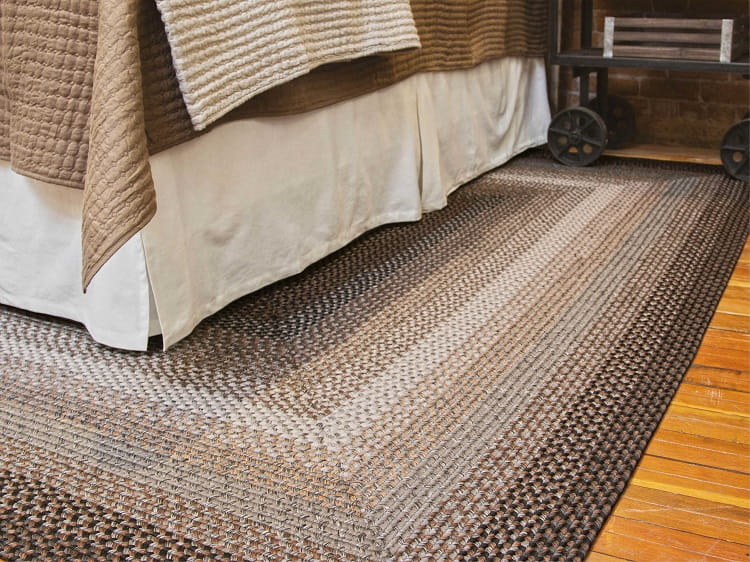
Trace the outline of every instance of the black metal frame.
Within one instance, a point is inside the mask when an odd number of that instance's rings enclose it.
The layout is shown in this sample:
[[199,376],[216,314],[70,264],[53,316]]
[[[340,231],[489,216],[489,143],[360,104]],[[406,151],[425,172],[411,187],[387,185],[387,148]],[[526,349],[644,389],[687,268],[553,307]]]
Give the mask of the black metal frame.
[[606,101],[608,89],[608,69],[614,67],[642,68],[672,70],[685,70],[732,73],[750,75],[750,60],[747,56],[741,60],[727,63],[704,61],[646,58],[603,57],[602,49],[592,47],[593,22],[593,0],[581,0],[581,48],[561,52],[558,47],[560,33],[558,28],[560,0],[550,0],[549,19],[549,61],[550,65],[570,66],[580,78],[580,94],[581,104],[585,105],[589,99],[589,79],[592,72],[597,72],[597,97],[603,105],[599,105],[602,112],[606,113]]

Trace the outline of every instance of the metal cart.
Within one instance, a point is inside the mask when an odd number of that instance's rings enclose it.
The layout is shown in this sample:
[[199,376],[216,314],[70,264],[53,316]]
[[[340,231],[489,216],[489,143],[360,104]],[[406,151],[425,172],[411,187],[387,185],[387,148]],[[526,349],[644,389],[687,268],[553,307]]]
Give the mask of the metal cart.
[[[604,57],[602,48],[592,47],[593,23],[593,0],[581,0],[581,36],[579,49],[559,51],[559,28],[560,0],[551,0],[549,14],[550,41],[549,46],[549,64],[571,67],[579,78],[580,106],[563,110],[553,117],[548,130],[548,146],[555,158],[566,165],[583,166],[593,163],[608,148],[617,148],[632,139],[635,131],[634,110],[625,99],[608,94],[608,69],[614,67],[735,73],[746,76],[750,74],[750,63],[747,58],[732,62],[640,57]],[[729,127],[721,142],[720,155],[723,166],[727,173],[736,178],[750,181],[750,118],[743,119]],[[592,72],[597,76],[595,97],[591,99],[590,82]]]

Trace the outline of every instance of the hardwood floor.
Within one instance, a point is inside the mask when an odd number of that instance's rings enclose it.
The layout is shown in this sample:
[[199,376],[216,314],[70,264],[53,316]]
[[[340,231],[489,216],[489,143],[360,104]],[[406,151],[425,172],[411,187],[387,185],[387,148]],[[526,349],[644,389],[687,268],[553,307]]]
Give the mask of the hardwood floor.
[[602,531],[587,560],[593,562],[630,560],[647,562],[707,560],[750,561],[750,412],[750,239],[749,239],[695,359],[626,490]]

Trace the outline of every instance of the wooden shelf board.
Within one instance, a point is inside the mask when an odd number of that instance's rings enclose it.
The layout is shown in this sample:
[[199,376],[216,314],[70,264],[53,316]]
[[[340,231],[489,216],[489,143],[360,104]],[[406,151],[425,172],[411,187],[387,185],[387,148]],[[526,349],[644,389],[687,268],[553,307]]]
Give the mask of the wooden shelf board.
[[550,63],[556,65],[595,69],[604,68],[619,67],[663,69],[724,72],[746,74],[750,71],[750,62],[746,55],[733,62],[723,63],[716,61],[680,59],[673,59],[642,57],[604,57],[602,48],[587,48],[557,52],[552,52],[550,56]]
[[718,149],[709,149],[694,147],[689,147],[643,144],[635,144],[616,149],[609,149],[605,150],[604,154],[610,156],[614,156],[626,158],[632,158],[695,163],[721,166],[722,164]]

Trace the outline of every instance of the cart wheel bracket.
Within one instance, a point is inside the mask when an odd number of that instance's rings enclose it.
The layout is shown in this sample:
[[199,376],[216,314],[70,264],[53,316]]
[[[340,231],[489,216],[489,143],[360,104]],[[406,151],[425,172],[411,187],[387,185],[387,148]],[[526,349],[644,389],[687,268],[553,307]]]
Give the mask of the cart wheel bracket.
[[724,136],[721,144],[720,153],[721,158],[725,171],[733,177],[750,183],[750,119],[743,119],[730,127]]

